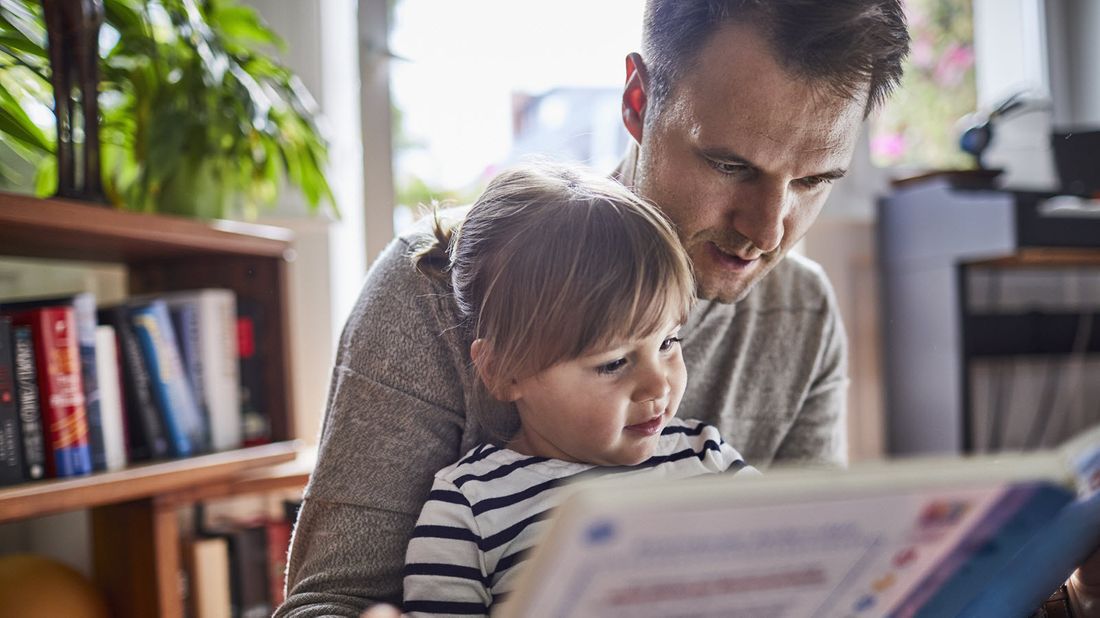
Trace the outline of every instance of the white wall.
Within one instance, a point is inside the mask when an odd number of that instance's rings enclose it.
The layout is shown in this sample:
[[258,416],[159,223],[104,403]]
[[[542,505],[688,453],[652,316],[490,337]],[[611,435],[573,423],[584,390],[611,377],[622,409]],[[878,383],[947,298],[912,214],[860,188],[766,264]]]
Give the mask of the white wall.
[[1048,36],[1051,61],[1052,88],[1055,95],[1055,123],[1070,126],[1100,128],[1100,2],[1093,0],[1047,0]]
[[[288,44],[282,58],[314,96],[320,108],[322,129],[329,144],[328,178],[340,211],[340,219],[308,215],[304,198],[296,191],[285,191],[274,214],[264,217],[263,222],[290,228],[296,232],[295,259],[290,268],[292,370],[294,378],[296,436],[310,442],[316,441],[324,408],[335,349],[344,322],[358,294],[367,264],[363,201],[363,151],[360,138],[360,82],[359,78],[357,2],[353,0],[246,0]],[[386,231],[392,234],[392,222]]]
[[1050,81],[1045,22],[1045,0],[973,0],[973,16],[975,44],[975,73],[979,108],[984,108],[1021,89],[1028,88],[1050,93]]

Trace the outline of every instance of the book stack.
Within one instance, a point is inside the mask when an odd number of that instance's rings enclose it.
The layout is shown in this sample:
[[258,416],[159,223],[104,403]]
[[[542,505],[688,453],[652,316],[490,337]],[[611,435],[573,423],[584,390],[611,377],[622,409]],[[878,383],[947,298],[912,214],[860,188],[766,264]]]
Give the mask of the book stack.
[[123,468],[130,462],[183,457],[267,442],[269,425],[253,393],[262,393],[256,355],[242,357],[240,349],[255,349],[248,338],[258,315],[240,312],[234,292],[213,288],[134,298],[114,306],[98,307],[94,295],[87,292],[58,297],[0,301],[0,486],[45,478],[70,477]]
[[262,618],[269,616],[285,600],[285,572],[292,527],[300,501],[285,501],[282,516],[229,522],[221,521],[212,524],[204,521],[203,508],[197,509],[196,534],[185,543],[188,614],[199,618],[233,616]]

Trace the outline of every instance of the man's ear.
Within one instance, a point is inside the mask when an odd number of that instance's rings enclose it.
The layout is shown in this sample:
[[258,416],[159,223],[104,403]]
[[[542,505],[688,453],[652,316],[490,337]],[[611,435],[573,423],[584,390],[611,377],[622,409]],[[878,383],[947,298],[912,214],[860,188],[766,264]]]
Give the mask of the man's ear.
[[645,116],[648,99],[647,94],[648,80],[646,67],[640,55],[635,51],[626,56],[626,80],[622,100],[622,110],[624,125],[630,135],[640,144],[642,139]]
[[503,402],[512,402],[520,398],[520,391],[516,380],[510,378],[503,384],[493,384],[490,379],[491,372],[488,370],[492,362],[492,348],[490,343],[479,337],[471,344],[470,355],[480,379],[492,397]]

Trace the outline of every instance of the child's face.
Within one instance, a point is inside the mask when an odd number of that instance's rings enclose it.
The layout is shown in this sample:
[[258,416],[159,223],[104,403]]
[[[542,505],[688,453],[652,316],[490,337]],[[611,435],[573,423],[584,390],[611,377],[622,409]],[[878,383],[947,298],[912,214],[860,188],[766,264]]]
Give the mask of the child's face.
[[678,338],[679,323],[670,321],[665,328],[650,336],[620,343],[608,349],[557,364],[535,375],[515,382],[511,393],[519,411],[522,428],[509,446],[526,454],[604,465],[635,465],[652,456],[662,430],[676,412],[685,389],[686,371]]

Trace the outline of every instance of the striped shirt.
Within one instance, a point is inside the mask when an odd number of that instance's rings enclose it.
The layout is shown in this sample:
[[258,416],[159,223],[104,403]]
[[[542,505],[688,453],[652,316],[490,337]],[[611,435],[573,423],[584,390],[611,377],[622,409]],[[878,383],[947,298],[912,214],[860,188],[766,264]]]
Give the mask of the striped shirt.
[[414,616],[483,616],[513,588],[519,564],[524,560],[553,508],[564,498],[565,492],[555,490],[582,476],[617,474],[631,476],[643,474],[662,479],[679,479],[710,473],[756,470],[745,464],[740,454],[722,439],[717,429],[701,421],[673,419],[663,430],[653,457],[635,466],[605,467],[525,455],[503,448],[483,444],[471,450],[462,460],[438,472],[409,544],[404,575],[404,610]]

